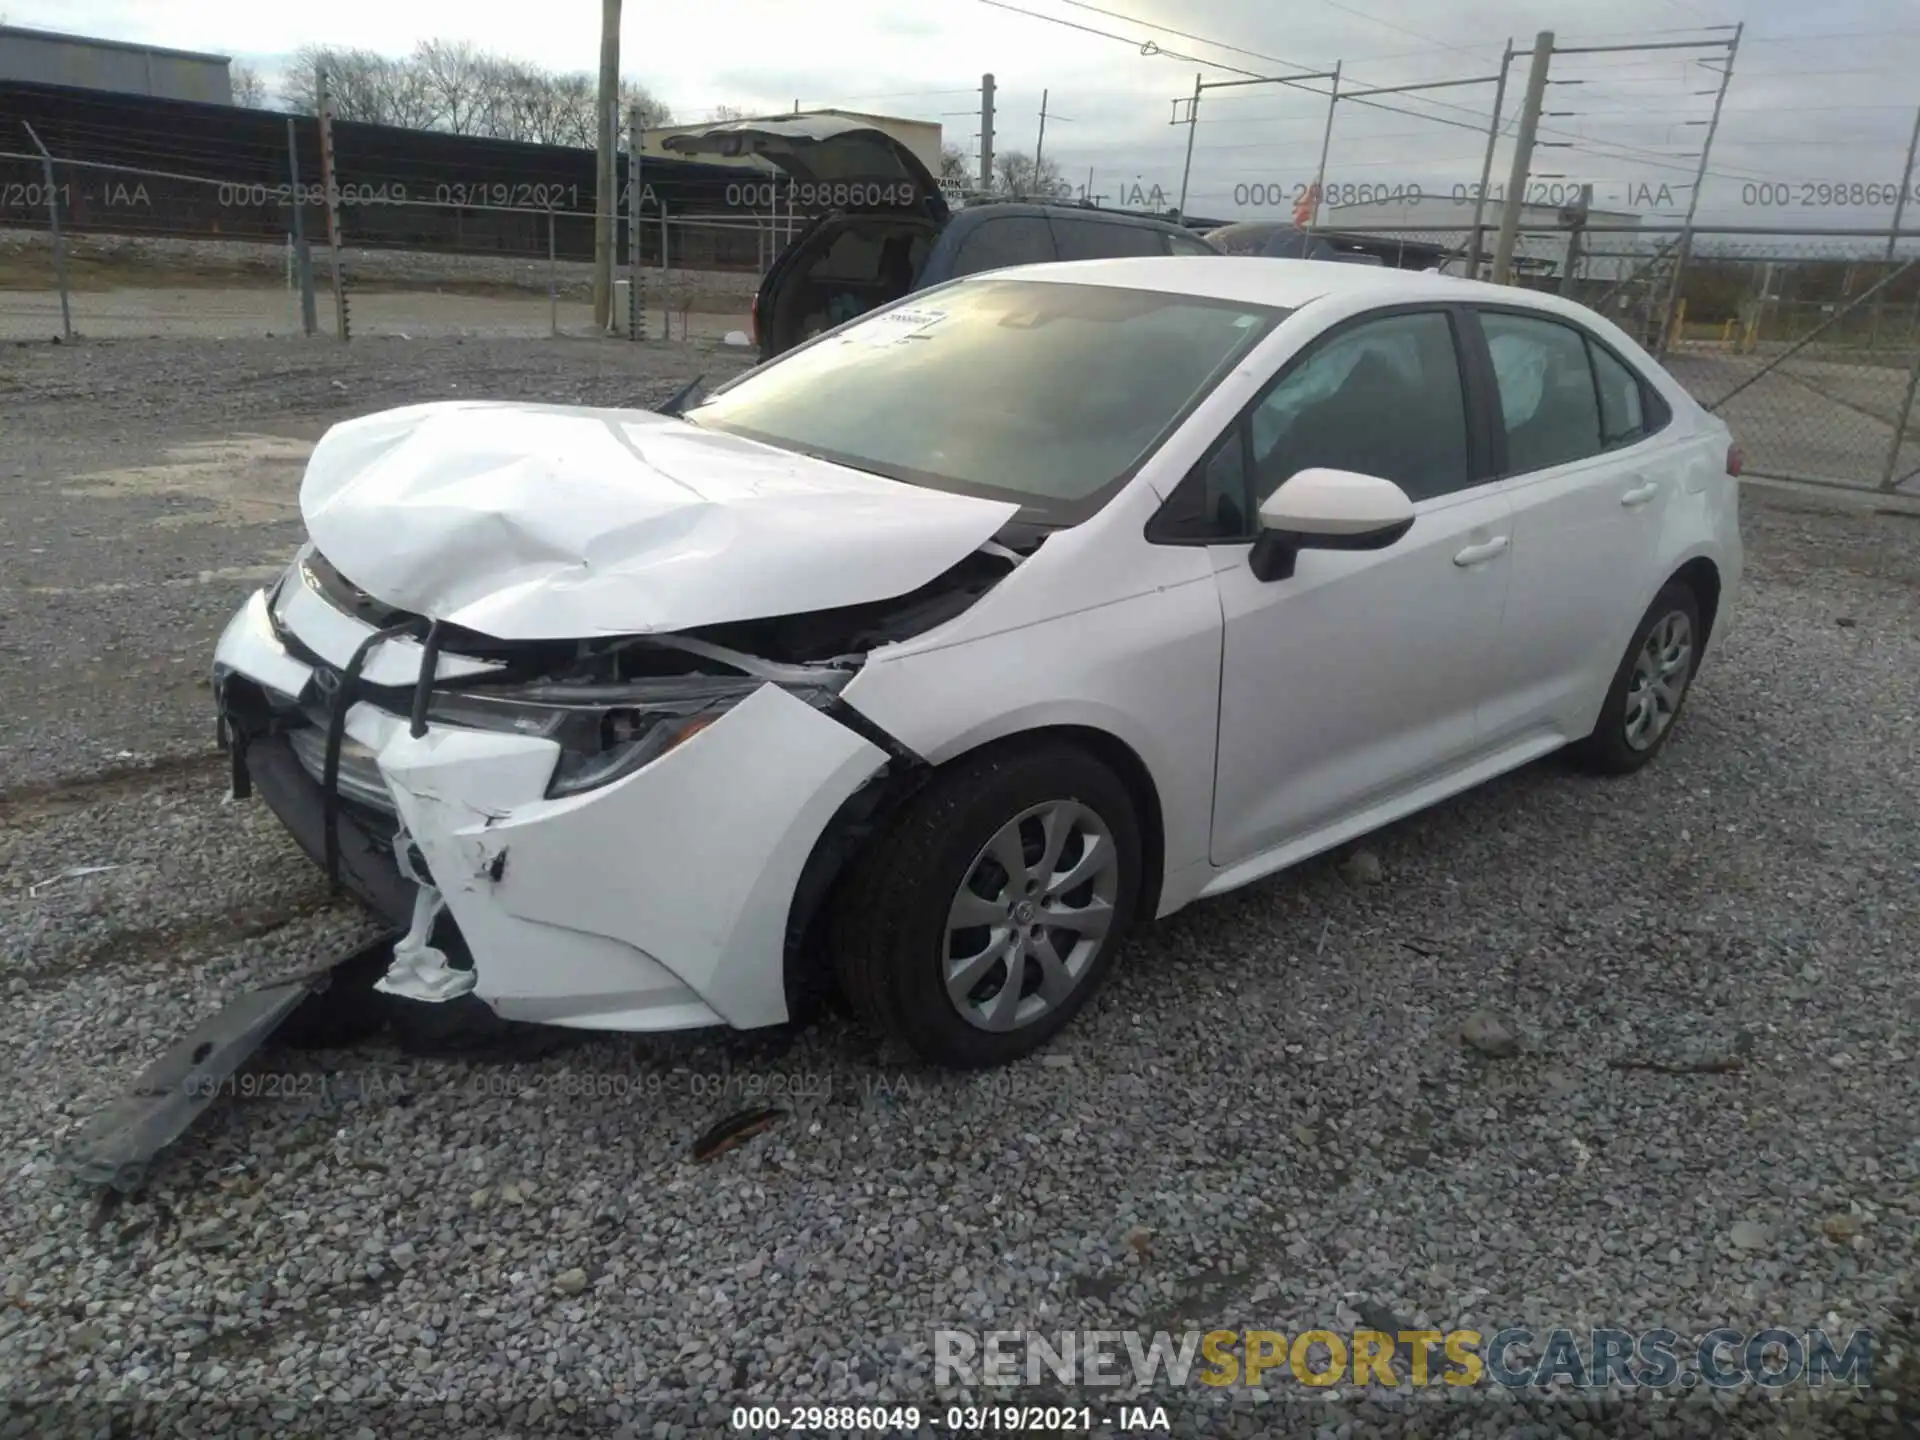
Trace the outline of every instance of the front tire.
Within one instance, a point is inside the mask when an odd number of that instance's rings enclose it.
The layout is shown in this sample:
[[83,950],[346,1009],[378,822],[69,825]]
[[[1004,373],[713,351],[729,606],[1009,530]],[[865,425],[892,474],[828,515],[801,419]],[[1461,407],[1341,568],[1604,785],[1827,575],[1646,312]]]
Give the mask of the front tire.
[[1575,761],[1595,773],[1618,775],[1632,773],[1651,761],[1664,747],[1678,721],[1696,669],[1704,633],[1698,602],[1690,586],[1672,579],[1659,592],[1642,619],[1610,685],[1594,731],[1573,747]]
[[1073,744],[1055,741],[996,748],[955,764],[919,793],[857,860],[836,896],[833,920],[834,965],[842,990],[866,1026],[896,1040],[929,1062],[959,1069],[1006,1064],[1038,1049],[1071,1020],[1107,975],[1140,891],[1141,845],[1135,807],[1125,785],[1106,766]]

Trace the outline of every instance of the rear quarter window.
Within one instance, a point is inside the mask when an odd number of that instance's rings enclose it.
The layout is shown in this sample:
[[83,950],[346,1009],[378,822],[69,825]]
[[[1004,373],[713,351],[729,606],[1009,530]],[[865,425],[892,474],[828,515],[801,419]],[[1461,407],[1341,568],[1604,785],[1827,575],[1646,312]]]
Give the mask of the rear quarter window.
[[985,220],[963,238],[956,253],[951,273],[956,277],[1017,265],[1051,262],[1055,257],[1053,238],[1045,219],[1037,216],[1003,216]]
[[1155,229],[1121,223],[1073,217],[1054,217],[1052,223],[1061,261],[1126,257],[1161,256],[1168,254],[1167,237]]

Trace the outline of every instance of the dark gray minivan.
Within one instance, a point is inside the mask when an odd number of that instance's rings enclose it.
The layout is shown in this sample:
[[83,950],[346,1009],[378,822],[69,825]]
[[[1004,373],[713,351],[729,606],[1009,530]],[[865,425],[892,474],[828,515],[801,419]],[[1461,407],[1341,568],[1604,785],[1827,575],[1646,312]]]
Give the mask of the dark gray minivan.
[[752,305],[753,337],[764,361],[865,311],[959,276],[1016,265],[1091,258],[1222,253],[1188,229],[1158,218],[1062,203],[995,201],[952,210],[926,166],[900,141],[873,126],[838,116],[812,115],[783,119],[736,121],[665,138],[664,149],[691,156],[760,156],[786,172],[802,205],[827,205],[770,266]]

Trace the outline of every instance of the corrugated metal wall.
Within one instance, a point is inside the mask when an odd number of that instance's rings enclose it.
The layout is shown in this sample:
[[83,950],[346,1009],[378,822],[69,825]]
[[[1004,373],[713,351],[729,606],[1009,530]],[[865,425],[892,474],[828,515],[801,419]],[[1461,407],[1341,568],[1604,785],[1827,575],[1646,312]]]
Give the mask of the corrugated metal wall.
[[[0,84],[0,152],[32,156],[26,121],[56,158],[132,168],[114,171],[62,164],[55,173],[64,224],[72,232],[281,241],[292,227],[286,114],[18,82]],[[594,205],[594,153],[588,150],[341,122],[333,129],[344,238],[349,245],[546,256],[548,205],[559,211],[590,212]],[[654,216],[662,202],[675,217],[728,214],[728,187],[739,187],[739,171],[689,161],[643,161],[644,213]],[[44,229],[48,223],[38,160],[0,158],[0,228]],[[317,120],[295,119],[306,232],[316,243],[325,237]],[[675,262],[755,269],[761,260],[754,232],[715,230],[703,238],[707,256],[675,255]],[[555,219],[556,248],[561,259],[592,258],[591,213],[578,213]],[[642,247],[650,258],[658,249],[657,226],[642,225]],[[525,213],[504,213],[481,206],[523,206]],[[627,254],[624,223],[618,254]]]

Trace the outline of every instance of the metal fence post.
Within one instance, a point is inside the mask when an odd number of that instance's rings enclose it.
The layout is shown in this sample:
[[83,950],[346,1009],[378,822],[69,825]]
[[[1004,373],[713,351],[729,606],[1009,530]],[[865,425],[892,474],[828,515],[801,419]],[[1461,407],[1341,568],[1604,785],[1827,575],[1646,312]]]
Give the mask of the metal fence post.
[[1916,389],[1920,387],[1920,355],[1916,355],[1909,371],[1908,381],[1893,432],[1879,487],[1882,491],[1892,491],[1895,487],[1902,447],[1914,405]]
[[348,341],[350,332],[349,309],[345,289],[340,250],[341,230],[332,140],[331,103],[327,90],[325,70],[317,72],[317,103],[322,177],[332,263],[332,277],[336,308],[337,337],[342,343]]
[[557,257],[554,212],[550,202],[547,209],[548,288],[550,315],[550,338],[557,338],[559,334],[557,319]]
[[671,274],[669,244],[669,220],[668,209],[663,198],[660,203],[660,256],[662,275],[663,328],[668,332],[663,338],[670,339],[670,322],[667,318],[671,301]]
[[295,269],[300,292],[300,316],[304,334],[311,337],[317,329],[316,302],[314,290],[310,247],[305,233],[302,192],[297,150],[297,131],[295,117],[289,116],[287,120],[288,154],[291,186],[292,224]]
[[41,156],[49,217],[55,272],[61,307],[63,341],[70,341],[72,337],[68,274],[64,241],[60,226],[58,194],[52,157],[30,124],[23,120],[22,124]]
[[641,209],[642,151],[644,140],[641,111],[636,106],[630,111],[628,151],[628,221],[630,261],[629,320],[628,339],[635,342],[645,339]]

